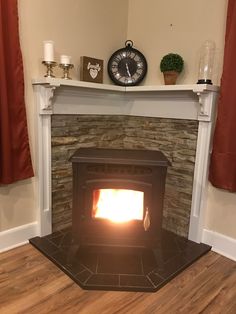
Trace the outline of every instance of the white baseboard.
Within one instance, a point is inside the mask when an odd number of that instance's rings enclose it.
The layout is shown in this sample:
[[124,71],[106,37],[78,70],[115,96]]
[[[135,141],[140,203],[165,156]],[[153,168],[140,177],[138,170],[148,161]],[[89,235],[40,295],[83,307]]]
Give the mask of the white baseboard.
[[204,229],[203,232],[202,242],[211,246],[213,251],[233,260],[236,261],[236,239],[229,237],[228,237],[224,235],[210,230]]
[[0,232],[0,252],[6,251],[22,245],[29,242],[27,240],[38,235],[38,225],[37,221],[32,223],[26,224],[15,228],[9,229],[5,231]]

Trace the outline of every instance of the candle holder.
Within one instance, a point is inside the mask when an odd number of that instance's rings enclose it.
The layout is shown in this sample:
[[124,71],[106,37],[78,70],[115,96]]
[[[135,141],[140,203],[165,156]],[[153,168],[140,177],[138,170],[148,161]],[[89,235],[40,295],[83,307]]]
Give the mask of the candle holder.
[[213,70],[214,61],[215,55],[215,42],[213,41],[208,40],[202,45],[201,49],[199,65],[199,69],[198,80],[197,84],[212,84]]
[[63,69],[63,77],[61,78],[65,79],[70,80],[71,78],[69,75],[70,68],[71,69],[75,66],[72,64],[59,64],[59,67]]
[[46,66],[47,70],[46,75],[45,73],[44,77],[54,78],[55,76],[53,74],[53,66],[54,68],[57,64],[56,62],[52,61],[42,61],[42,65],[43,64]]

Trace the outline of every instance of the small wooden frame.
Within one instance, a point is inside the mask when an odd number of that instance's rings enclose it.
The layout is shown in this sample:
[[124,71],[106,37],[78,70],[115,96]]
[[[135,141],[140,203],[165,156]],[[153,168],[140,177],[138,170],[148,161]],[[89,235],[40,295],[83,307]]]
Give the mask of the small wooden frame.
[[90,82],[99,83],[103,83],[103,60],[98,59],[85,56],[83,56],[81,57],[80,68],[80,80]]

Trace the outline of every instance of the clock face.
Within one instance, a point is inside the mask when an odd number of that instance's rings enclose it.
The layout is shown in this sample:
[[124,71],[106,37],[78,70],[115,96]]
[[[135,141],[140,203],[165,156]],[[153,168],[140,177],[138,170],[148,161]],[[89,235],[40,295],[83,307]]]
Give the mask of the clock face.
[[120,49],[113,53],[109,60],[108,65],[108,73],[113,82],[118,85],[125,86],[133,86],[138,84],[142,81],[145,76],[147,72],[147,63],[145,58],[143,54],[139,51],[129,46],[125,46],[127,47]]

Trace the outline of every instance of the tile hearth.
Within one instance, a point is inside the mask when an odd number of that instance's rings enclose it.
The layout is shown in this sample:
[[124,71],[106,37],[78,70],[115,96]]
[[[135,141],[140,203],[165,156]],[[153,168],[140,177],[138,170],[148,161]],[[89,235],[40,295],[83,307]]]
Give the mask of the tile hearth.
[[71,229],[64,229],[43,237],[35,237],[29,240],[31,244],[40,251],[53,262],[77,283],[81,288],[89,290],[107,290],[132,291],[155,292],[168,282],[179,273],[211,249],[208,245],[196,243],[176,235],[163,229],[162,232],[162,239],[160,247],[153,250],[145,248],[104,247],[100,246],[79,247],[73,239]]

